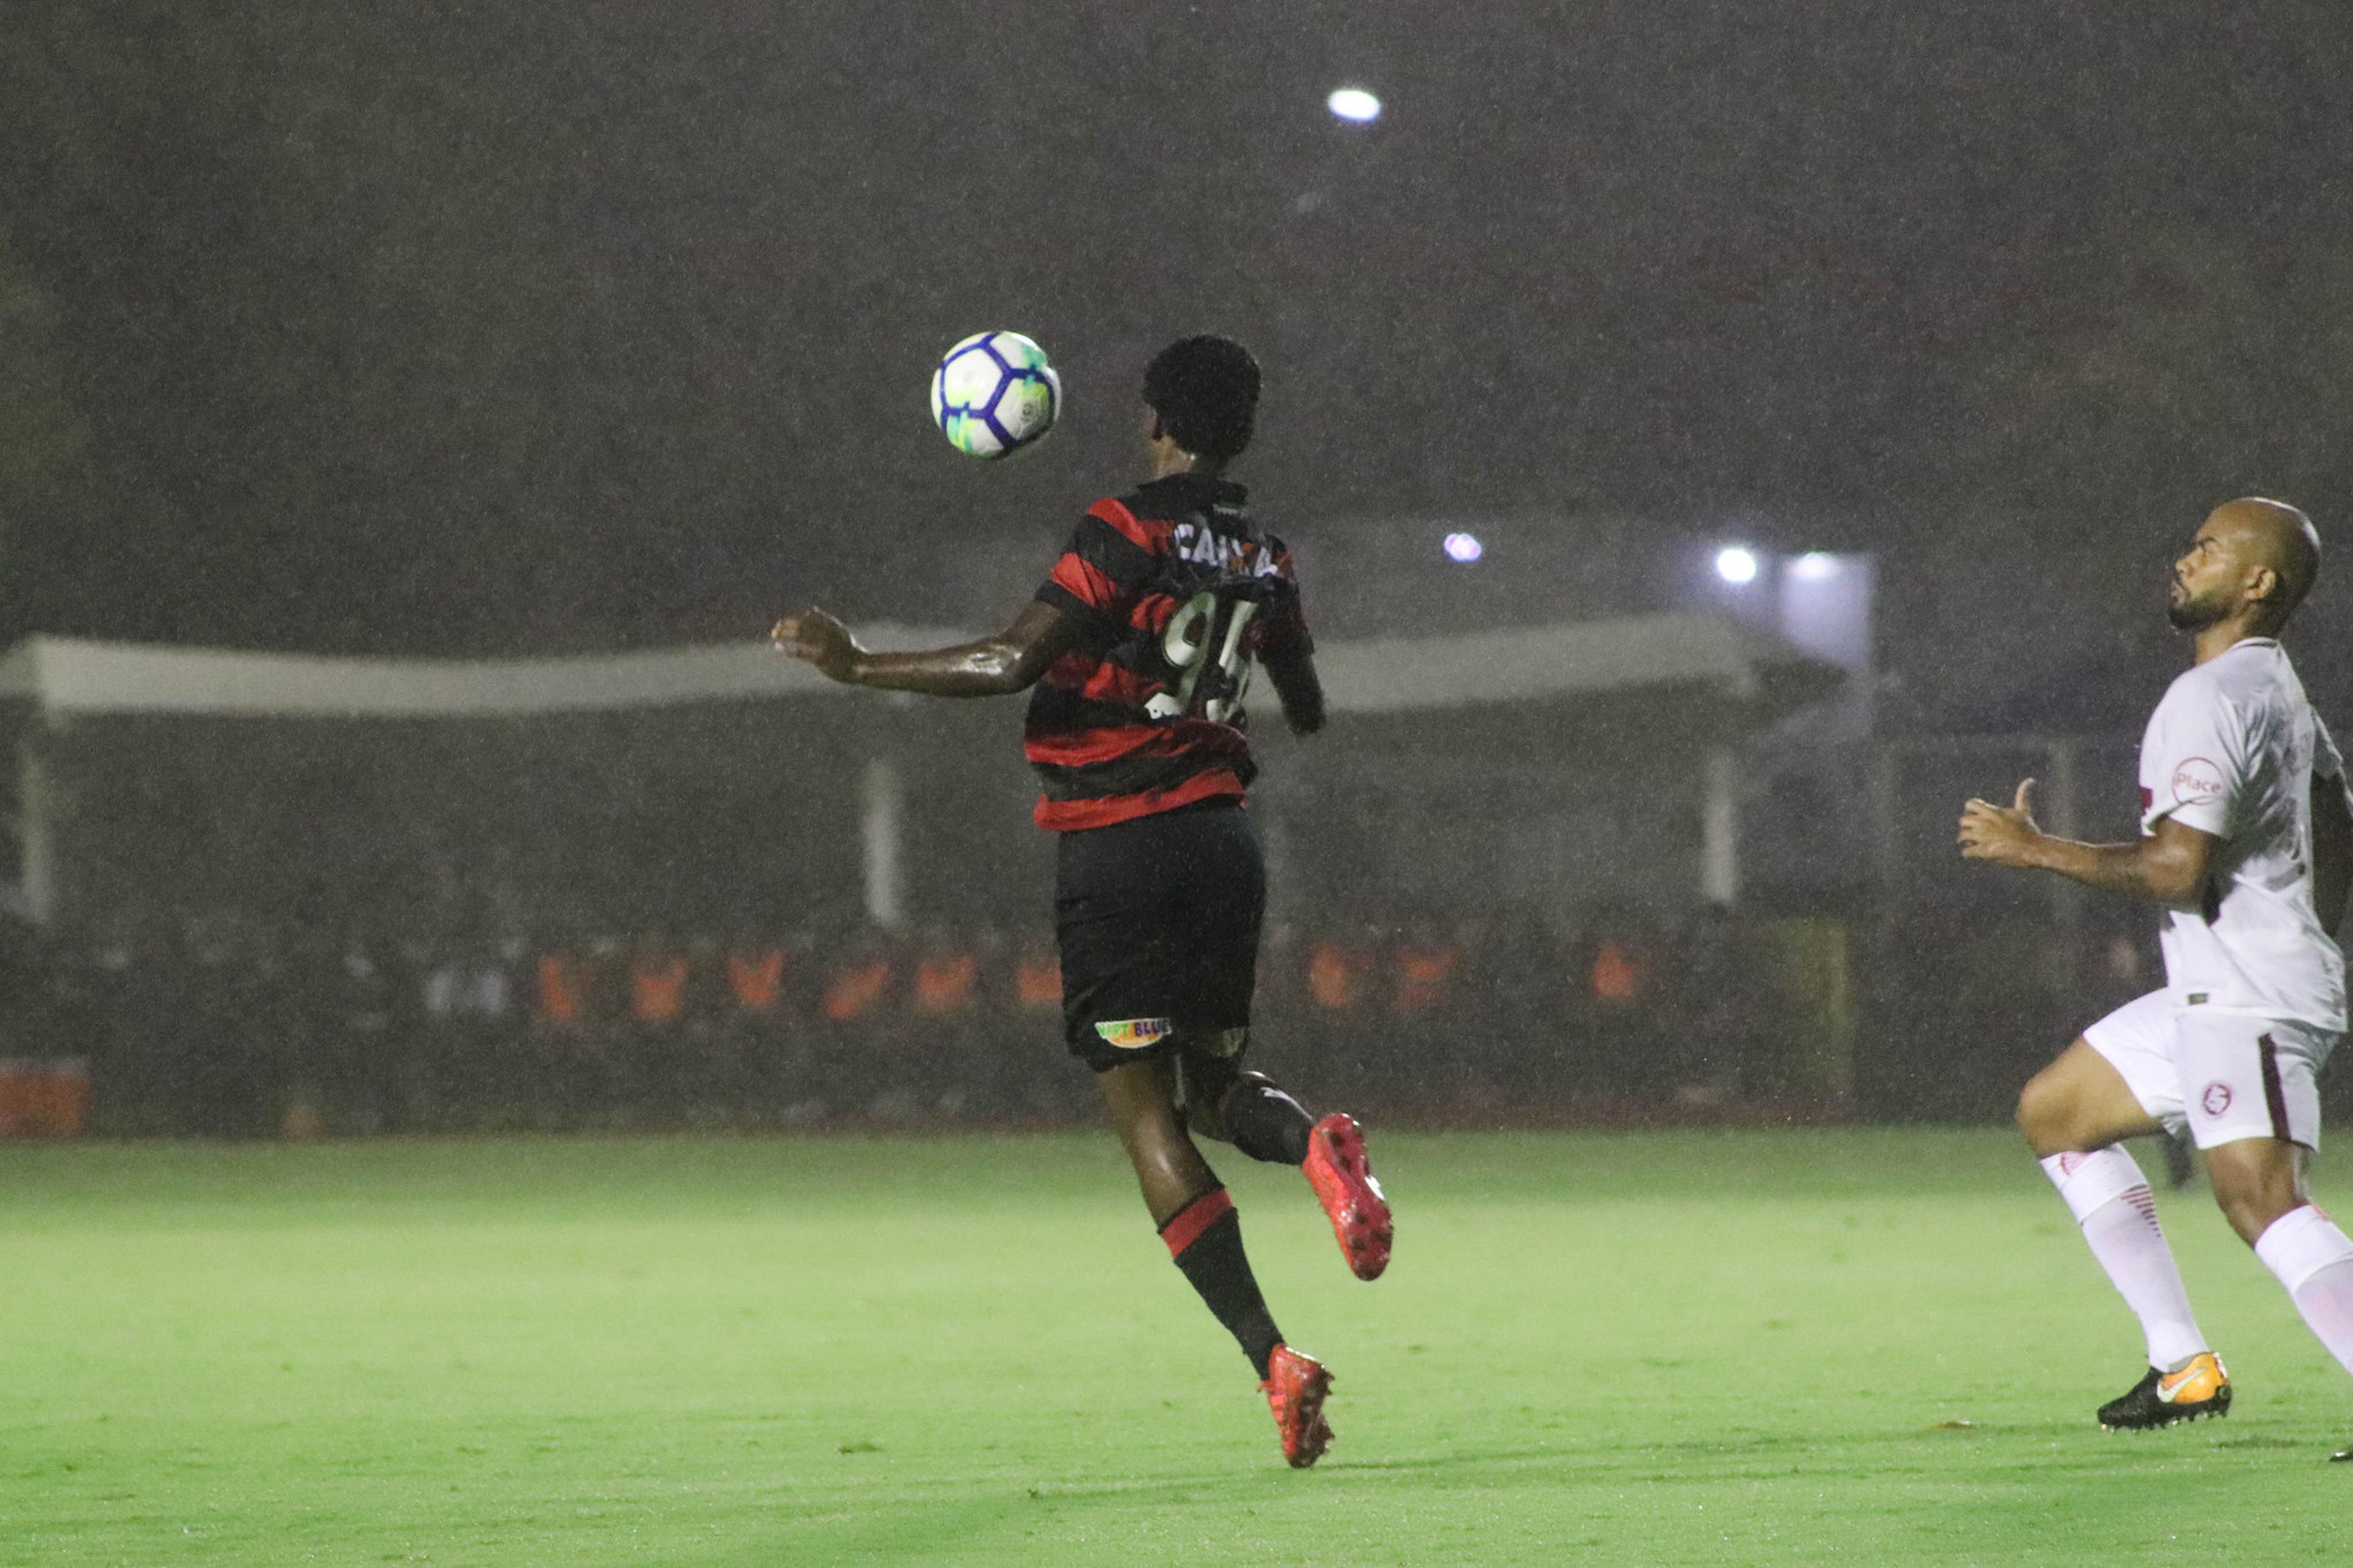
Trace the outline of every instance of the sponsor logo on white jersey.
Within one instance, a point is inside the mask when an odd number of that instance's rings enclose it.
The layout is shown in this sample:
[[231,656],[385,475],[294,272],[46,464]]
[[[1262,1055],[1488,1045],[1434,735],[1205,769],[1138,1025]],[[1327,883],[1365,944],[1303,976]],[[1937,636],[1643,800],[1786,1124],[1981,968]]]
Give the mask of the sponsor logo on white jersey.
[[2176,803],[2181,805],[2205,804],[2222,799],[2226,787],[2221,769],[2209,759],[2192,756],[2179,763],[2172,776],[2171,788]]

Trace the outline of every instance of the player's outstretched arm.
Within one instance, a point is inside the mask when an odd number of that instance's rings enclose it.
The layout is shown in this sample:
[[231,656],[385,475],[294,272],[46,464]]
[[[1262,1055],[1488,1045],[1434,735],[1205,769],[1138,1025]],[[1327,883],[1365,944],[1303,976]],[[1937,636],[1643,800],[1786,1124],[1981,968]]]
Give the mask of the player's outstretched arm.
[[2353,802],[2348,802],[2346,782],[2341,777],[2315,775],[2310,788],[2314,858],[2313,893],[2316,910],[2324,930],[2335,934],[2343,922],[2349,896],[2353,891]]
[[1051,605],[1033,601],[998,635],[955,647],[923,652],[880,653],[861,648],[838,618],[815,607],[776,622],[770,636],[778,651],[809,664],[832,679],[852,685],[948,697],[982,697],[1010,694],[1028,689],[1078,643],[1082,630],[1075,618]]
[[1275,689],[1287,725],[1297,735],[1314,734],[1324,727],[1326,717],[1325,699],[1312,653],[1286,651],[1261,659]]
[[2031,816],[2031,777],[2020,784],[2012,807],[2004,808],[1975,797],[1967,804],[1959,824],[1958,843],[1963,857],[2005,866],[2046,870],[2094,888],[2185,908],[2196,905],[2205,887],[2215,837],[2168,817],[2160,820],[2152,833],[2131,844],[2092,845],[2043,834]]

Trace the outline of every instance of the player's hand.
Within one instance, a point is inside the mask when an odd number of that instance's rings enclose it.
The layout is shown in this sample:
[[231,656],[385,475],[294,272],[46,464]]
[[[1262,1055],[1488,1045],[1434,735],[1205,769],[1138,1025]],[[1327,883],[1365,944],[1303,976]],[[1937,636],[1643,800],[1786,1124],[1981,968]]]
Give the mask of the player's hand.
[[2042,835],[2031,814],[2031,792],[2036,780],[2029,777],[2019,784],[2012,806],[2004,808],[1977,797],[1968,801],[1960,819],[1957,840],[1963,858],[2014,867],[2031,866],[2033,847]]
[[813,607],[795,616],[786,616],[776,623],[771,633],[772,643],[779,652],[809,664],[832,679],[849,683],[854,680],[860,648],[842,623],[829,613]]

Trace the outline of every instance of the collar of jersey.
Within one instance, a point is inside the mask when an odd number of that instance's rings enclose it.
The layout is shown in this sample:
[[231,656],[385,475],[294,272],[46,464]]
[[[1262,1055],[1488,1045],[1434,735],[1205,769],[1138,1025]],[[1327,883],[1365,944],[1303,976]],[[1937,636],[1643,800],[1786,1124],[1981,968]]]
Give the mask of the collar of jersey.
[[1220,476],[1208,476],[1189,472],[1178,472],[1145,483],[1139,489],[1149,491],[1166,488],[1200,488],[1214,493],[1229,496],[1238,503],[1246,498],[1247,489],[1240,483]]

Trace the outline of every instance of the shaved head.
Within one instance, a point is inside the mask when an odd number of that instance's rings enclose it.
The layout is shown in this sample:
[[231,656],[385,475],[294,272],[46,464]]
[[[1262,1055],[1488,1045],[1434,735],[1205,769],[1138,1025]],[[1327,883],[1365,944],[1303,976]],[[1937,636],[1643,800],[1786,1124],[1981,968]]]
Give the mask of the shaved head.
[[2316,577],[2320,558],[2319,539],[2311,522],[2300,510],[2277,500],[2249,497],[2231,501],[2211,511],[2176,567],[2168,606],[2168,617],[2178,629],[2198,633],[2227,622],[2239,628],[2239,635],[2276,635],[2310,591]]
[[2227,531],[2246,563],[2269,566],[2279,579],[2275,597],[2283,619],[2302,603],[2316,578],[2321,554],[2319,537],[2309,519],[2297,508],[2277,500],[2250,497],[2229,501],[2211,513],[2207,522]]

